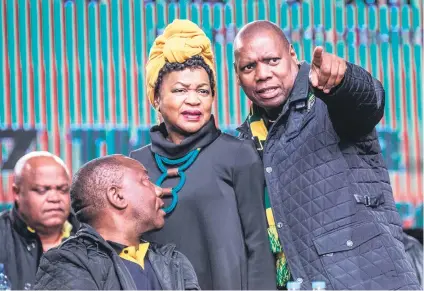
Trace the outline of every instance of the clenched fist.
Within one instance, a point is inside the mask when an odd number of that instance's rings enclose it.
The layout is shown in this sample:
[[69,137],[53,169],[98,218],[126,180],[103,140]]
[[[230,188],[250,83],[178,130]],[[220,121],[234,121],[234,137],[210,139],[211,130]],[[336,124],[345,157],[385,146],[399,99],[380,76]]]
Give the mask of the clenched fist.
[[324,52],[323,47],[319,46],[314,49],[313,58],[309,75],[309,79],[313,87],[317,88],[325,93],[329,93],[331,89],[339,85],[343,78],[346,71],[347,65],[345,60],[333,54],[328,53]]

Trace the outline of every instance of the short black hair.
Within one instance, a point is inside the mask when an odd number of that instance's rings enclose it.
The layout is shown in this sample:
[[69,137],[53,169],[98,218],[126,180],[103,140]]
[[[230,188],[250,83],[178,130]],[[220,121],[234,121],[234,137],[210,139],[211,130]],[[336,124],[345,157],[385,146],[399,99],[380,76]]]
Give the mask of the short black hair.
[[192,69],[202,68],[206,71],[209,77],[210,84],[212,96],[215,96],[215,80],[214,75],[212,70],[206,63],[203,58],[199,55],[195,55],[182,63],[175,62],[171,63],[172,62],[166,62],[159,72],[158,77],[155,84],[154,92],[155,100],[159,94],[160,87],[163,81],[164,76],[171,72],[176,71],[182,71],[188,68],[194,68]]
[[83,165],[74,176],[72,182],[70,191],[72,207],[76,214],[78,221],[90,224],[97,216],[98,212],[106,207],[106,196],[105,194],[109,186],[121,186],[124,173],[123,169],[127,167],[123,163],[124,155],[111,155],[109,156],[101,157],[93,160]]

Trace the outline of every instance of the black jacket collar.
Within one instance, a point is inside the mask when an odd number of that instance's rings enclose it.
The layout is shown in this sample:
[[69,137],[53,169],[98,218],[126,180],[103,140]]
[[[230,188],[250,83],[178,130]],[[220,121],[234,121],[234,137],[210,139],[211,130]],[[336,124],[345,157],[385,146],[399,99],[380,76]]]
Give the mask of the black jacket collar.
[[11,222],[14,229],[21,236],[25,238],[25,239],[32,240],[36,239],[39,237],[34,233],[36,232],[31,232],[28,228],[27,224],[24,221],[18,212],[16,207],[15,205],[9,213]]

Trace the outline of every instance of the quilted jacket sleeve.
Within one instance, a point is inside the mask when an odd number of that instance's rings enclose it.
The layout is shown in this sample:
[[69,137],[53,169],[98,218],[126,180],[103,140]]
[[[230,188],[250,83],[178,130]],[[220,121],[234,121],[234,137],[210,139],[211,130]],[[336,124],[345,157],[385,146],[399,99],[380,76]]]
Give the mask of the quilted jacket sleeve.
[[250,140],[244,140],[235,158],[236,162],[234,172],[234,190],[237,198],[238,210],[244,234],[247,257],[248,284],[247,288],[251,290],[256,289],[276,290],[276,283],[274,261],[270,248],[266,230],[266,221],[264,205],[264,180],[263,165],[253,144]]
[[201,290],[201,289],[198,282],[197,276],[193,267],[191,263],[186,256],[181,253],[177,251],[176,252],[178,257],[181,263],[182,273],[183,271],[184,285],[184,290]]
[[381,83],[370,75],[367,71],[360,67],[351,63],[347,63],[347,69],[342,83],[332,92],[325,94],[319,90],[314,90],[315,95],[321,99],[326,103],[334,128],[341,138],[356,139],[370,133],[378,123],[382,117],[384,112],[385,98],[385,92]]
[[96,284],[95,281],[90,274],[85,268],[85,264],[81,261],[72,253],[66,250],[56,249],[52,249],[42,256],[36,276],[36,282],[34,288],[36,290],[95,290],[99,289]]

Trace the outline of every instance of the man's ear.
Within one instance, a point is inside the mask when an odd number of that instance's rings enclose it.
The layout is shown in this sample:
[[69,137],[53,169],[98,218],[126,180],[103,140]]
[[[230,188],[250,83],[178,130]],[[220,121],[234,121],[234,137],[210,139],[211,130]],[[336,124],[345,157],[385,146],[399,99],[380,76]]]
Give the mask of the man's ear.
[[20,187],[15,183],[13,183],[12,188],[13,199],[16,204],[18,204],[18,203],[20,199]]
[[294,62],[298,65],[300,64],[299,60],[298,60],[296,52],[292,44],[290,44],[289,51],[289,53]]
[[238,72],[237,67],[237,66],[236,62],[233,62],[233,66],[235,71],[236,77],[236,81],[238,86],[240,86],[240,81]]
[[116,186],[111,186],[107,189],[107,193],[106,194],[108,202],[114,207],[120,210],[124,209],[128,206],[128,202],[127,201],[123,195],[122,191]]

